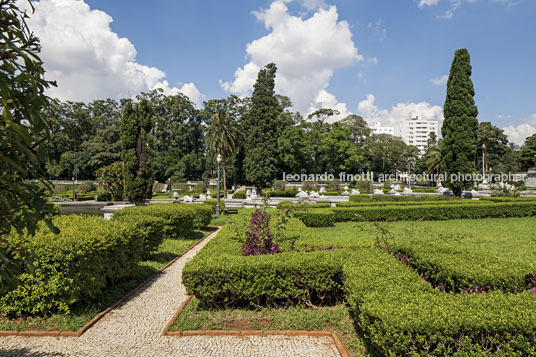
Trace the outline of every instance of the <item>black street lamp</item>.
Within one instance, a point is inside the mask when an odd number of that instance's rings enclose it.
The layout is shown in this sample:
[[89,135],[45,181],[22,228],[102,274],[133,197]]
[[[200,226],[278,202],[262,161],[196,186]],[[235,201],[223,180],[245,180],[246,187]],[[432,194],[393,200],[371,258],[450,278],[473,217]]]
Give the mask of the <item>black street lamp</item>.
[[222,158],[220,154],[218,154],[217,159],[217,199],[216,212],[216,216],[219,217],[220,215],[220,165],[222,161]]

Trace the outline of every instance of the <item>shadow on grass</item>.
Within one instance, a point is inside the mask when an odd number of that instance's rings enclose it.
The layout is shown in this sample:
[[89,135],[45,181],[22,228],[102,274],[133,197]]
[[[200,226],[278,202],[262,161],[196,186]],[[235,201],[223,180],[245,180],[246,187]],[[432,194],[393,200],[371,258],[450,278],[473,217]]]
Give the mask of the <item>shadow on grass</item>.
[[157,269],[149,266],[138,265],[134,270],[131,277],[119,280],[110,285],[105,289],[94,299],[75,305],[73,308],[72,314],[85,314],[89,311],[97,311],[99,312],[109,307],[125,296],[129,292],[135,288],[158,271]]

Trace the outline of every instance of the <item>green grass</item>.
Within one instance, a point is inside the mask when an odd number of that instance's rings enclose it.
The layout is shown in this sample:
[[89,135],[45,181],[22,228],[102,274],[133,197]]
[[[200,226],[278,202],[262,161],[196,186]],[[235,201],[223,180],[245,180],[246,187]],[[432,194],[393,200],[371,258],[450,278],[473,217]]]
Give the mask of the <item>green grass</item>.
[[226,224],[231,220],[234,215],[223,215],[223,214],[218,217],[213,216],[213,217],[210,223],[211,225],[215,225],[222,226]]
[[313,307],[298,306],[282,309],[269,308],[253,309],[231,309],[209,310],[203,308],[194,297],[171,326],[169,331],[201,330],[288,330],[311,331],[328,331],[335,332],[350,353],[356,356],[366,355],[366,350],[364,344],[357,336],[352,319],[345,305],[340,305],[324,307]]
[[[505,218],[472,220],[426,221],[410,222],[406,221],[386,223],[381,223],[381,227],[386,227],[395,240],[413,241],[417,244],[424,244],[428,242],[438,241],[450,243],[457,246],[499,255],[506,259],[528,263],[536,261],[536,218],[531,216],[526,218]],[[325,243],[340,246],[369,246],[374,244],[375,238],[378,234],[378,227],[372,222],[346,222],[337,223],[335,227],[319,228],[314,228]]]
[[160,245],[159,249],[150,256],[147,260],[140,262],[132,274],[131,278],[122,280],[117,282],[108,288],[94,300],[73,307],[70,314],[54,314],[43,317],[25,317],[13,319],[4,317],[0,317],[0,330],[13,330],[22,331],[26,330],[67,331],[75,331],[82,327],[99,313],[107,308],[120,299],[127,293],[136,287],[155,273],[173,259],[181,254],[187,249],[213,230],[209,228],[203,231],[198,230],[192,232],[188,239],[177,240],[167,239]]

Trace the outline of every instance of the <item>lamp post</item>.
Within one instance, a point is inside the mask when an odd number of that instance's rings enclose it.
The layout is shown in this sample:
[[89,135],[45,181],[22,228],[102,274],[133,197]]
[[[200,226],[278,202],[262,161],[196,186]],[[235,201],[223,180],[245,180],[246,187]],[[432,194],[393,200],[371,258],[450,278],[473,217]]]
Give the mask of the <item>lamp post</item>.
[[486,173],[485,170],[485,155],[486,147],[485,143],[483,144],[482,145],[482,170],[483,178]]
[[222,156],[219,154],[218,153],[217,160],[217,199],[216,212],[216,216],[219,217],[220,215],[220,165],[222,161]]
[[73,171],[73,174],[76,175],[72,177],[73,184],[72,185],[72,193],[73,201],[76,201],[75,190],[75,182],[77,179],[77,175],[79,171],[78,167],[75,167]]

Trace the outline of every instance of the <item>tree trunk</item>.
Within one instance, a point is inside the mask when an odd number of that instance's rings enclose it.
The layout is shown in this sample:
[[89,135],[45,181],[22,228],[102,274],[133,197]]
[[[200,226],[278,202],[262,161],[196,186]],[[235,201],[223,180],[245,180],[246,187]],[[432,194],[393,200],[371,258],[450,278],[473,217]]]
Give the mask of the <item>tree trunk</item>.
[[224,197],[225,199],[227,198],[227,194],[226,177],[226,172],[225,161],[224,159],[222,163],[223,165],[223,181]]

